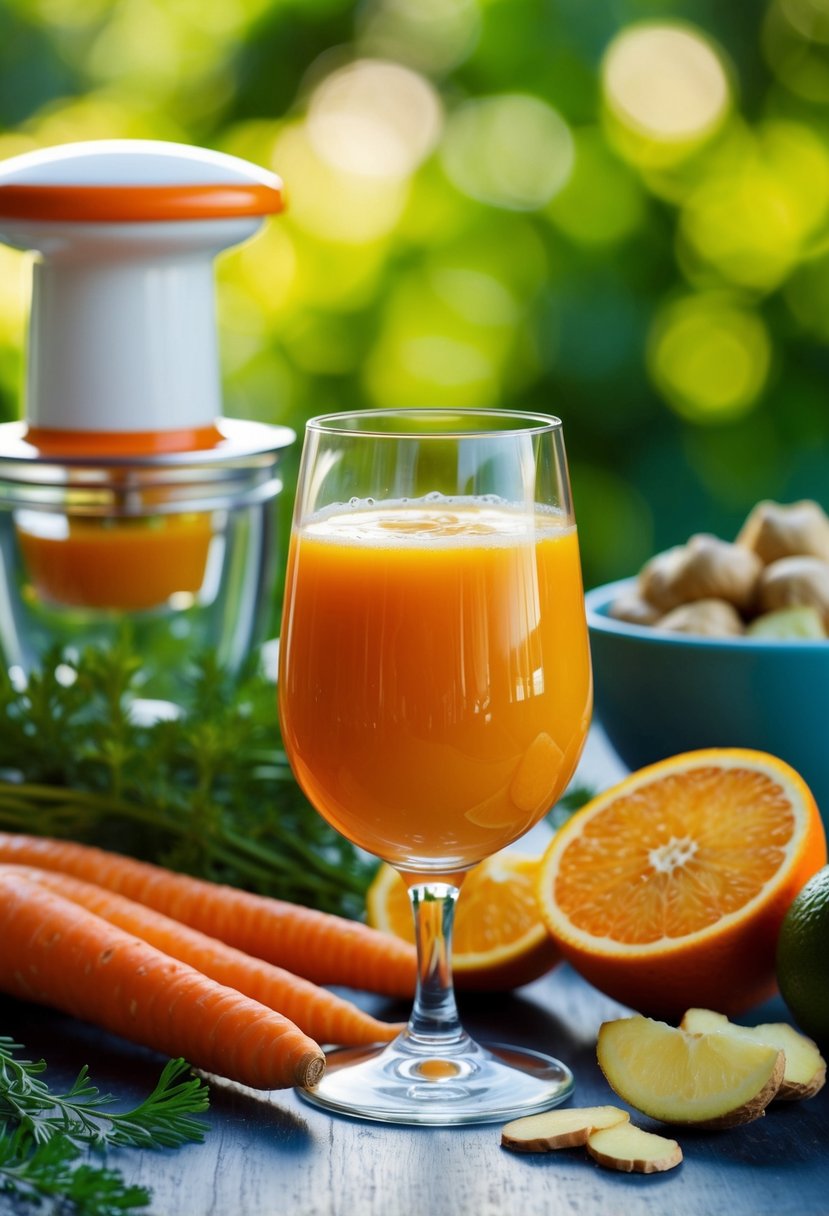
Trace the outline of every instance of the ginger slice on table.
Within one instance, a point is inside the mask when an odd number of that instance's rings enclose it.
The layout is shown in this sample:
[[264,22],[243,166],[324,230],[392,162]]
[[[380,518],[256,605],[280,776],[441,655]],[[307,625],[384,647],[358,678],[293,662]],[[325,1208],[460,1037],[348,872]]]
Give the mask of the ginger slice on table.
[[602,1166],[626,1172],[653,1173],[666,1171],[680,1164],[683,1159],[682,1151],[677,1141],[646,1131],[629,1122],[623,1122],[591,1133],[586,1142],[587,1152]]
[[598,1106],[594,1107],[558,1109],[520,1118],[509,1123],[502,1129],[501,1143],[503,1147],[522,1152],[544,1152],[569,1147],[585,1145],[591,1132],[630,1120],[627,1112],[614,1106]]

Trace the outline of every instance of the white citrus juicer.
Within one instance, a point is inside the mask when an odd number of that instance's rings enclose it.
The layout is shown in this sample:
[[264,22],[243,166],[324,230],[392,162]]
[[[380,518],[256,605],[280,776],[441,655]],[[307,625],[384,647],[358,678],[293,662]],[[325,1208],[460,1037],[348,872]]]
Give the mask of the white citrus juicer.
[[79,647],[112,639],[127,623],[161,686],[186,647],[215,649],[221,662],[234,668],[261,637],[272,599],[277,553],[276,520],[280,458],[295,434],[284,427],[223,418],[214,308],[213,260],[219,252],[255,235],[265,216],[283,209],[282,183],[276,176],[237,158],[189,146],[151,141],[99,141],[52,148],[0,162],[0,242],[34,254],[23,421],[0,425],[0,648],[5,662],[26,672],[56,645]]

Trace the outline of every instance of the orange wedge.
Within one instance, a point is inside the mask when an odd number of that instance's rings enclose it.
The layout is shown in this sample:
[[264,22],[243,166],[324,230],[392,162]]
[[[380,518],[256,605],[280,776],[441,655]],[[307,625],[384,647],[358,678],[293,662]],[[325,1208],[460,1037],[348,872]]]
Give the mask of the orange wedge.
[[[489,991],[504,991],[529,983],[546,973],[560,960],[560,955],[544,927],[537,904],[538,871],[540,860],[511,852],[502,852],[485,860],[466,875],[456,909],[453,943],[453,970],[458,989]],[[392,867],[385,864],[380,867],[367,895],[367,918],[370,925],[412,942],[414,938],[412,914],[405,882]]]
[[560,829],[546,850],[539,872],[539,898],[543,919],[565,958],[595,987],[636,1010],[675,1020],[688,1006],[703,1006],[729,1014],[742,1012],[775,991],[775,945],[784,915],[801,886],[826,862],[826,841],[819,813],[809,789],[795,771],[774,756],[743,749],[712,749],[679,755],[643,769],[587,804]]

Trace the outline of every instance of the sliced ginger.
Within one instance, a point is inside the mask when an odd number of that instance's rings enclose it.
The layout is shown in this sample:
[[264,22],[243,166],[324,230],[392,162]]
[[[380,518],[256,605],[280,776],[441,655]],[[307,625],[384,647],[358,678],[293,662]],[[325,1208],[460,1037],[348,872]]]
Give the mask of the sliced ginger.
[[682,1152],[677,1142],[645,1131],[631,1124],[627,1112],[613,1105],[551,1111],[514,1120],[502,1129],[501,1146],[521,1152],[544,1152],[565,1148],[585,1146],[589,1154],[602,1166],[626,1172],[654,1173],[670,1169],[682,1161]]
[[785,1054],[776,1047],[721,1032],[694,1034],[639,1015],[602,1024],[597,1043],[598,1062],[612,1089],[635,1109],[667,1123],[717,1129],[740,1125],[759,1117],[780,1088],[785,1068]]
[[600,1165],[625,1172],[653,1173],[666,1171],[681,1163],[684,1155],[677,1141],[644,1130],[627,1121],[590,1133],[586,1143],[587,1151]]
[[591,1133],[629,1120],[629,1113],[613,1106],[559,1109],[517,1119],[505,1125],[502,1130],[501,1143],[503,1147],[522,1152],[544,1152],[564,1148],[585,1145]]
[[779,1100],[800,1100],[812,1097],[824,1086],[826,1077],[826,1063],[815,1043],[786,1023],[770,1023],[748,1028],[730,1022],[725,1015],[708,1010],[691,1008],[683,1016],[680,1028],[695,1034],[716,1032],[730,1035],[776,1048],[784,1053],[785,1061],[783,1079],[775,1098]]
[[[687,1009],[679,1028],[639,1015],[602,1024],[596,1047],[599,1065],[613,1090],[634,1108],[662,1122],[717,1130],[739,1126],[761,1117],[772,1098],[795,1099],[812,1097],[825,1083],[826,1065],[815,1043],[784,1022],[745,1027],[730,1022],[725,1015],[706,1009]],[[648,1132],[631,1123],[628,1113],[614,1105],[556,1110],[514,1120],[502,1129],[501,1146],[515,1151],[533,1153],[580,1146],[601,1166],[627,1172],[652,1173],[668,1171],[684,1159],[677,1141]]]

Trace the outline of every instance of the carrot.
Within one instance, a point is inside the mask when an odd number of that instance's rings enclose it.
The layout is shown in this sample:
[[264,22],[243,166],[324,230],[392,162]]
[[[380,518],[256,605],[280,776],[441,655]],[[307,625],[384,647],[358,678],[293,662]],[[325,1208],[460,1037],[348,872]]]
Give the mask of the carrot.
[[255,958],[155,911],[106,889],[62,873],[31,868],[0,865],[0,876],[7,873],[27,878],[82,906],[96,915],[140,938],[170,956],[188,964],[221,984],[234,989],[281,1013],[317,1042],[353,1046],[391,1040],[403,1026],[379,1021],[350,1002],[290,972]]
[[341,985],[397,997],[410,997],[414,991],[417,969],[414,946],[355,921],[174,872],[155,865],[78,843],[14,833],[0,833],[0,861],[64,872],[119,893],[250,954],[319,984]]
[[280,1014],[223,985],[26,877],[4,872],[0,878],[0,990],[18,998],[47,1005],[171,1056],[185,1056],[195,1066],[254,1087],[266,1089],[317,1084],[324,1072],[325,1058],[319,1046]]

